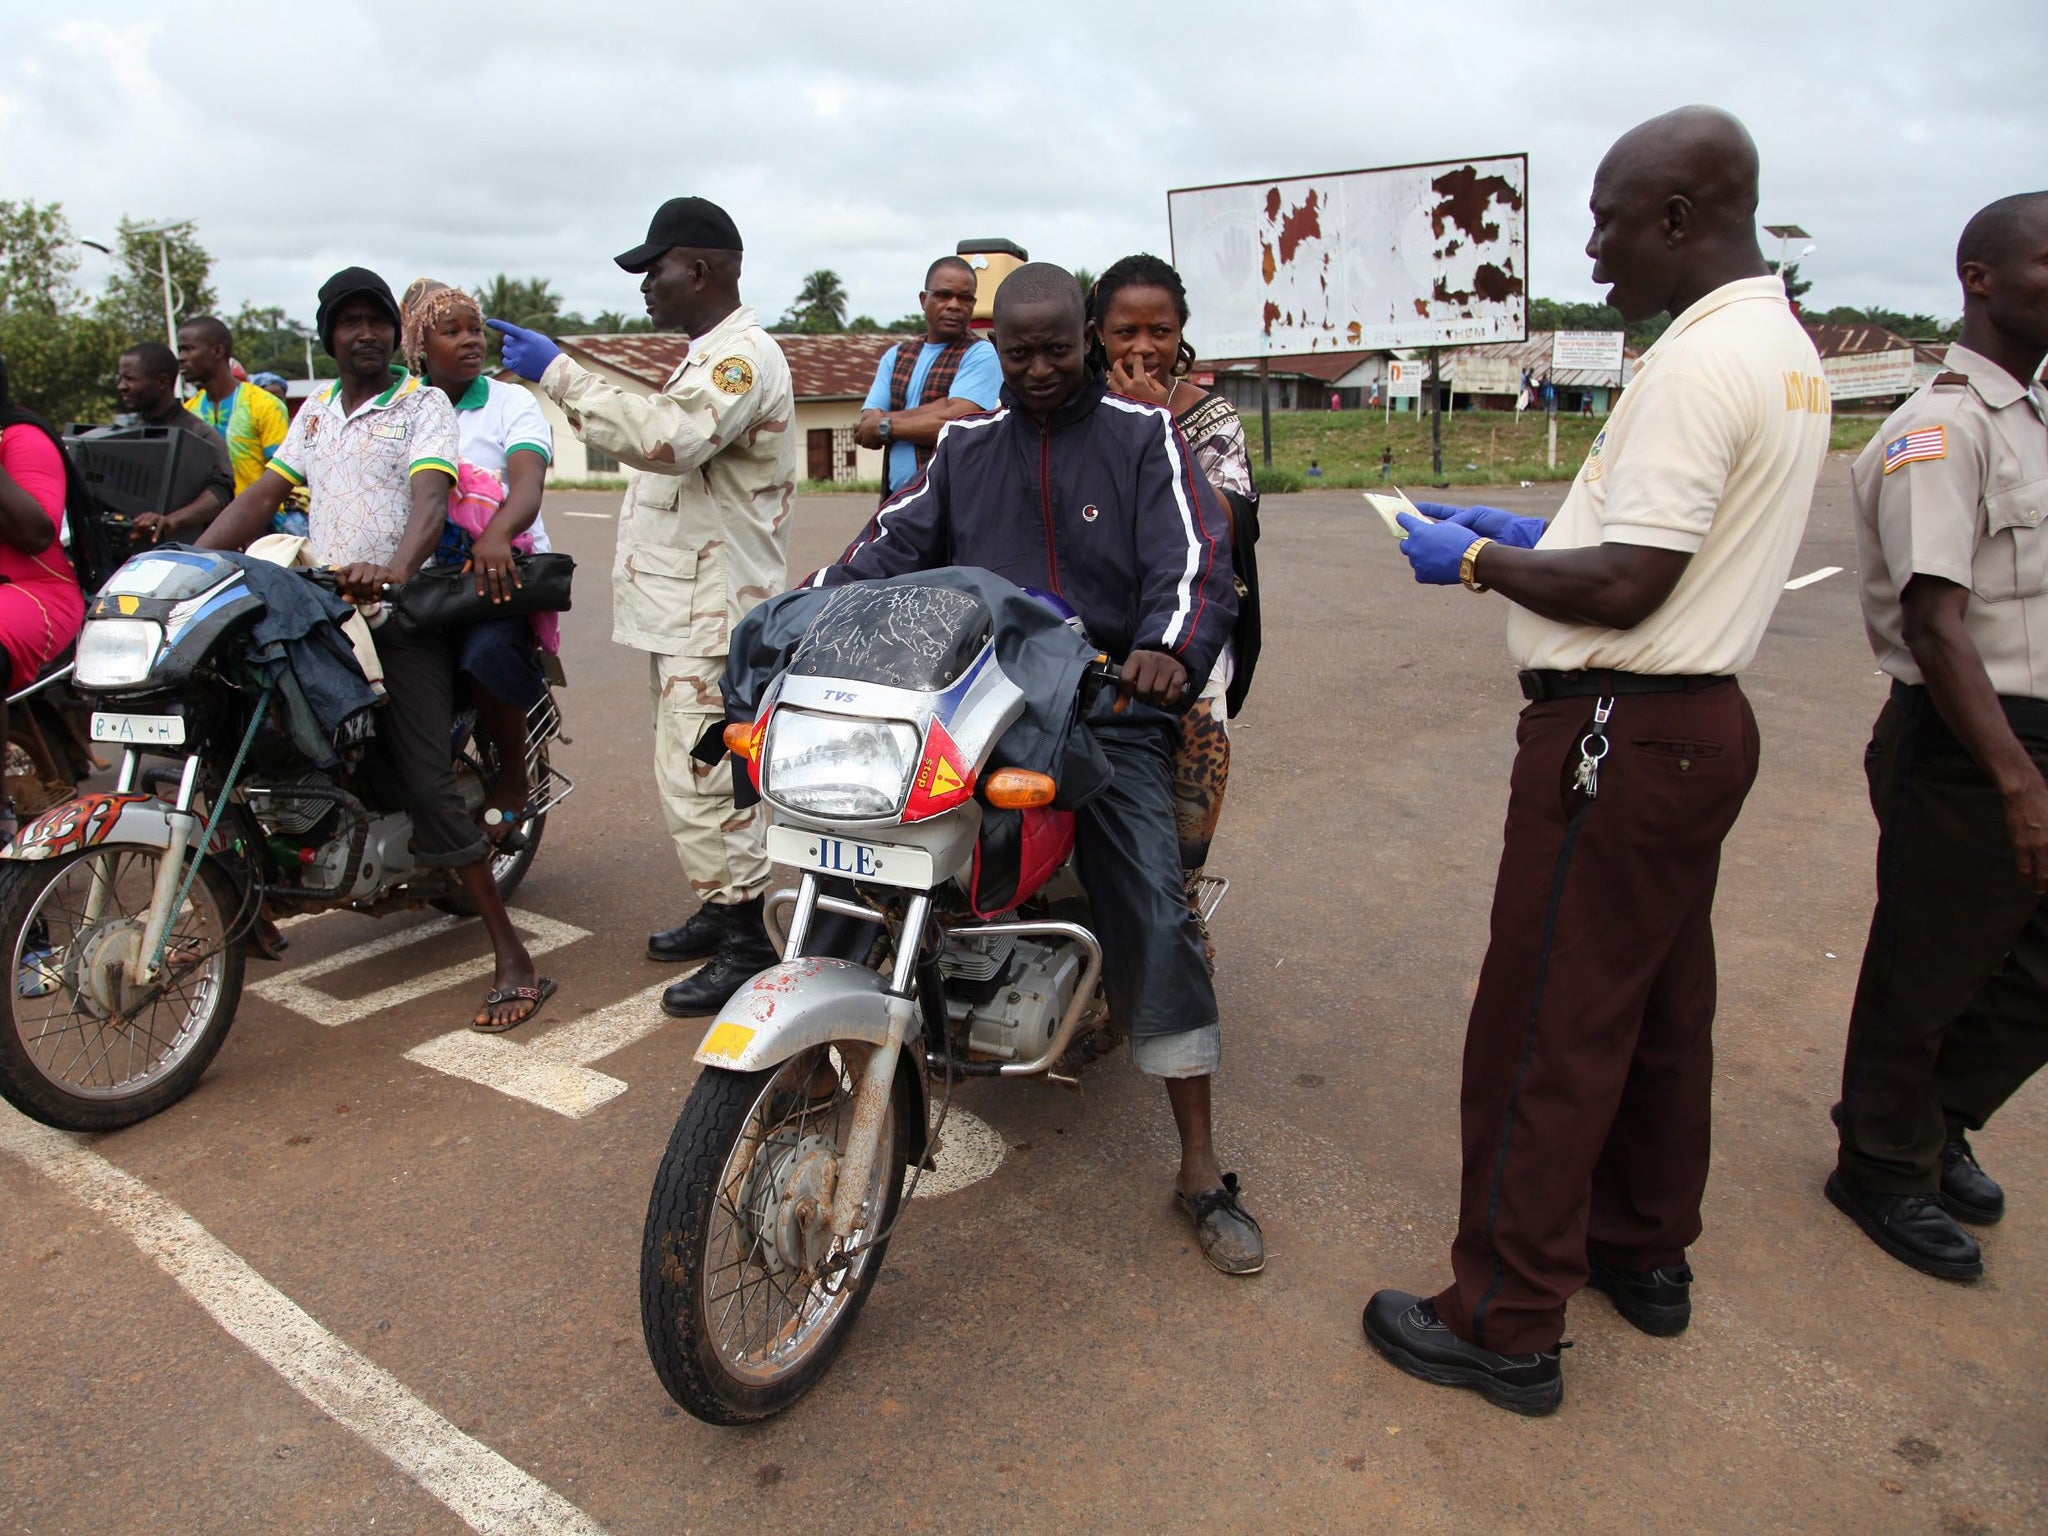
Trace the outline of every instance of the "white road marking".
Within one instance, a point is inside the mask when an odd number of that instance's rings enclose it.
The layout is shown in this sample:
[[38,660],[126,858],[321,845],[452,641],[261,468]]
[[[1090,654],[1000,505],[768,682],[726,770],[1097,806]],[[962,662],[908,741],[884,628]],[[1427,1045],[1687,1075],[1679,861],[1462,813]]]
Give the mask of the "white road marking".
[[99,1216],[117,1226],[223,1329],[272,1368],[313,1405],[368,1443],[472,1529],[484,1536],[604,1536],[603,1527],[546,1485],[449,1422],[378,1365],[327,1331],[179,1207],[70,1136],[30,1121],[0,1106],[0,1146],[43,1174]]
[[1843,568],[1830,566],[1818,569],[1805,575],[1787,581],[1784,585],[1784,590],[1789,591],[1797,590],[1817,583],[1841,572]]
[[947,1115],[934,1161],[936,1166],[920,1176],[913,1198],[934,1197],[956,1192],[993,1175],[1008,1150],[1000,1134],[980,1118],[954,1106]]
[[[492,975],[494,958],[484,955],[354,998],[337,998],[309,984],[317,978],[344,970],[445,933],[470,919],[444,915],[399,932],[388,934],[247,986],[247,992],[319,1023],[337,1027],[443,989]],[[508,911],[516,927],[527,937],[528,952],[537,957],[587,937],[589,931],[517,908]]]
[[[626,1082],[588,1068],[587,1063],[609,1056],[669,1023],[658,1002],[668,979],[633,996],[522,1043],[506,1035],[486,1035],[471,1029],[457,1030],[428,1041],[405,1053],[406,1059],[454,1077],[465,1079],[571,1118],[580,1118],[626,1091]],[[701,1033],[702,1024],[685,1025]]]
[[611,513],[580,511],[566,511],[560,515],[568,517],[610,521],[614,520],[615,515]]

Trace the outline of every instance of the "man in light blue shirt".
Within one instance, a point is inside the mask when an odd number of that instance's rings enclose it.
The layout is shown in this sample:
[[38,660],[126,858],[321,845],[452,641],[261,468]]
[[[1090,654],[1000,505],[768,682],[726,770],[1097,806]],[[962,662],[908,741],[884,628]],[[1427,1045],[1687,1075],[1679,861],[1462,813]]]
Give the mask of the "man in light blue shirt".
[[927,329],[922,345],[902,344],[883,353],[862,411],[856,439],[864,447],[886,450],[883,492],[885,497],[909,484],[929,459],[942,428],[950,420],[995,408],[1000,398],[1001,374],[994,346],[970,332],[976,296],[976,273],[965,259],[947,255],[932,263],[919,298]]

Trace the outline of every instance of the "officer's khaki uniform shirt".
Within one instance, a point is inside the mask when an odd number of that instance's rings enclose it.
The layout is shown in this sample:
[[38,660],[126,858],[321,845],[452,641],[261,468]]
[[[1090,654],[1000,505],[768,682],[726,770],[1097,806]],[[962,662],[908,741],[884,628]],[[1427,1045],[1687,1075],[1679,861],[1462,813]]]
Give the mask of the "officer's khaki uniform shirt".
[[1665,603],[1632,630],[1562,624],[1515,606],[1508,621],[1509,650],[1518,668],[1567,670],[1602,669],[1665,675],[1729,675],[1740,671],[1755,655],[1795,557],[1829,438],[1831,400],[1815,348],[1791,311],[1777,276],[1726,283],[1689,307],[1645,354],[1538,547],[1549,551],[1618,543],[1686,552],[1692,559]]
[[784,586],[789,510],[796,486],[795,408],[790,372],[777,344],[744,305],[699,338],[658,395],[618,389],[563,355],[550,364],[539,385],[559,405],[582,441],[632,468],[620,515],[614,571],[614,642],[663,656],[724,657],[731,629],[753,606]]
[[1904,641],[1900,593],[1916,574],[1937,577],[1968,589],[1964,624],[1999,695],[2048,699],[2048,390],[2037,382],[2030,389],[1974,350],[1955,344],[1945,353],[1944,371],[1891,415],[1852,470],[1865,625],[1881,670],[1911,685],[1925,681]]

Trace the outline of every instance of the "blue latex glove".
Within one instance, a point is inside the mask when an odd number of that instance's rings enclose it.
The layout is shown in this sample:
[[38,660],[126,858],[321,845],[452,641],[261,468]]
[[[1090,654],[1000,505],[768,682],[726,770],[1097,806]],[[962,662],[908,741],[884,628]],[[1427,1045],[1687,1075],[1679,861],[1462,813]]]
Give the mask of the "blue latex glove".
[[1458,524],[1481,536],[1492,538],[1500,543],[1524,549],[1533,548],[1547,526],[1544,519],[1518,516],[1501,509],[1481,505],[1459,506],[1420,501],[1417,506],[1426,516]]
[[1453,521],[1431,522],[1404,512],[1397,515],[1397,520],[1407,533],[1397,548],[1408,559],[1419,584],[1459,585],[1461,561],[1465,552],[1479,535],[1475,529]]
[[552,339],[541,333],[525,329],[497,319],[487,319],[485,324],[503,335],[501,353],[504,366],[520,377],[537,382],[561,350]]

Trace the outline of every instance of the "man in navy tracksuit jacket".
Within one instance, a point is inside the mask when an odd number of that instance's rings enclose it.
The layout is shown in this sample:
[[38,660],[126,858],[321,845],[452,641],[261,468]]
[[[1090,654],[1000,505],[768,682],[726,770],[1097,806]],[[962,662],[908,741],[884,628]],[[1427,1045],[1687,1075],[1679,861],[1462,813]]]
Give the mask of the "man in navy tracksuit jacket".
[[1260,1228],[1238,1201],[1236,1176],[1222,1173],[1210,1140],[1209,1083],[1220,1056],[1219,1014],[1198,931],[1186,900],[1172,802],[1172,766],[1179,730],[1171,711],[1195,699],[1233,625],[1236,601],[1225,513],[1164,409],[1112,394],[1087,370],[1080,291],[1070,273],[1041,262],[1012,272],[996,295],[994,339],[1005,377],[1002,408],[948,423],[924,472],[884,504],[840,560],[813,579],[821,586],[955,565],[982,567],[1017,584],[1057,593],[1078,613],[1092,643],[1121,664],[1122,687],[1093,705],[1086,723],[1113,768],[1112,784],[1077,812],[1077,866],[1091,900],[1113,1018],[1130,1032],[1137,1066],[1164,1079],[1183,1147],[1176,1193],[1210,1262],[1228,1273],[1253,1274],[1264,1264]]

